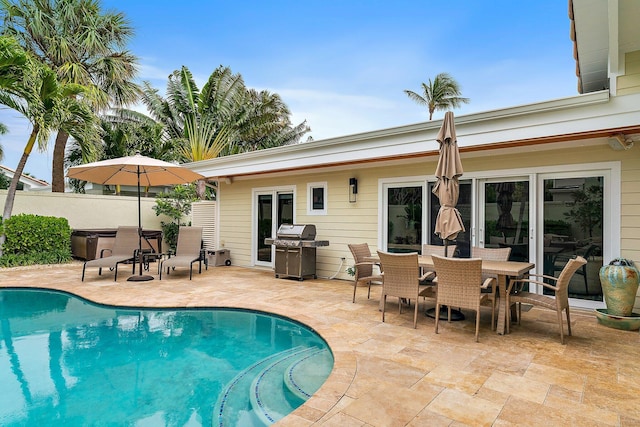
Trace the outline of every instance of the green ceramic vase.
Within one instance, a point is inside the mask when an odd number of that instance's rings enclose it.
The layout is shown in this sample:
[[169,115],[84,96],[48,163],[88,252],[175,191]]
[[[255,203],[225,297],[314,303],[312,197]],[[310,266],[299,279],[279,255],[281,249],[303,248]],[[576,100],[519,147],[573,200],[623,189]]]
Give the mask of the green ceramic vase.
[[631,316],[634,305],[639,284],[640,273],[634,265],[633,261],[620,258],[616,258],[610,262],[610,264],[602,267],[599,274],[606,305],[607,305],[608,313],[612,315],[626,317]]

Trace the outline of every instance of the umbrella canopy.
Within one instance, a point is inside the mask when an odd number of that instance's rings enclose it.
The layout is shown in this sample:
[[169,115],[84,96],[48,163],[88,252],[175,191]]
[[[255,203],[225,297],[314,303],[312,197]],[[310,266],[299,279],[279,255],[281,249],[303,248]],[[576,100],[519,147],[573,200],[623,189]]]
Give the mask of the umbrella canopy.
[[440,145],[440,153],[435,175],[437,180],[432,192],[439,198],[440,206],[435,226],[435,234],[445,241],[455,239],[459,233],[466,231],[460,214],[456,207],[459,195],[459,177],[464,174],[457,144],[453,113],[448,110],[445,115],[441,128],[436,138]]
[[136,155],[107,160],[71,167],[66,175],[70,178],[101,184],[114,185],[132,185],[151,186],[180,184],[192,182],[204,178],[203,176],[179,165],[143,156],[138,153]]
[[[119,185],[137,185],[138,211],[139,253],[142,253],[141,195],[140,190],[141,185],[146,186],[171,185],[188,183],[205,178],[201,175],[178,165],[140,155],[137,152],[134,156],[130,156],[90,163],[69,168],[67,177],[100,184]],[[151,276],[142,276],[142,257],[140,257],[140,276],[131,276],[129,280],[137,281],[152,280]]]

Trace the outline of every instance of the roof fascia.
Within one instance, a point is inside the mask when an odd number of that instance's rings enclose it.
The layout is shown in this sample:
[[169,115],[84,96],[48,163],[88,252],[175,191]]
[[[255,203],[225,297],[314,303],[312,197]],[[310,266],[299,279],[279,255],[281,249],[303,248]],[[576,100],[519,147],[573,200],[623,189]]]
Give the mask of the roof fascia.
[[[508,143],[512,145],[522,142],[571,135],[587,134],[596,130],[638,125],[638,97],[631,95],[611,99],[608,90],[576,96],[465,115],[456,117],[456,130],[460,149]],[[316,168],[325,165],[345,164],[388,159],[439,150],[435,138],[442,122],[437,120],[334,138],[273,148],[186,164],[185,166],[212,179],[223,177],[242,176],[292,169]]]

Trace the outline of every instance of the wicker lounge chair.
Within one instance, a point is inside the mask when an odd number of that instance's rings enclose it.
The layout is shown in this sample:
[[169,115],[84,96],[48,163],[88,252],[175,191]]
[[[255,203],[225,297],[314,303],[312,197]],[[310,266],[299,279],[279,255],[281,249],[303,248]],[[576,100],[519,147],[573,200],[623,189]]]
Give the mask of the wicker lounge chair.
[[383,281],[382,300],[382,321],[385,322],[385,309],[387,296],[397,297],[399,302],[399,313],[402,313],[402,305],[407,302],[415,301],[414,316],[414,328],[417,328],[418,297],[420,294],[420,281],[425,279],[425,277],[420,277],[419,272],[418,256],[417,253],[401,254],[395,254],[378,251],[381,265]]
[[492,285],[495,289],[496,279],[492,277],[487,278],[483,283],[482,278],[482,259],[473,259],[445,258],[433,254],[432,258],[437,274],[436,280],[438,288],[437,292],[435,316],[435,333],[438,333],[440,306],[447,305],[450,313],[451,306],[476,310],[476,323],[475,338],[477,343],[479,332],[480,310],[480,303],[488,298],[488,294],[480,292]]
[[162,272],[165,268],[168,275],[171,268],[182,267],[189,267],[189,279],[192,279],[193,264],[196,262],[200,263],[198,272],[201,273],[202,266],[202,262],[204,258],[204,254],[202,248],[202,241],[203,227],[195,227],[181,226],[179,229],[176,251],[175,255],[161,261],[160,267],[160,281],[162,278]]
[[354,266],[355,268],[353,296],[352,302],[355,303],[356,290],[359,285],[363,284],[368,287],[368,293],[367,298],[369,299],[370,296],[371,284],[374,283],[382,284],[382,275],[373,274],[374,263],[369,261],[365,261],[365,258],[371,256],[371,252],[367,243],[363,243],[361,244],[349,244],[348,246],[354,259]]
[[[92,260],[86,261],[83,266],[82,275],[82,281],[84,281],[86,267],[99,267],[98,272],[100,276],[102,272],[102,268],[107,268],[115,270],[114,277],[114,281],[117,280],[118,268],[118,264],[134,260],[135,254],[139,247],[138,227],[132,226],[120,226],[117,230],[113,247],[110,249],[102,249],[100,253],[100,258]],[[135,263],[133,263],[133,269],[132,274],[135,273]],[[108,250],[109,256],[104,256]]]
[[[586,259],[578,255],[575,259],[570,259],[565,266],[558,278],[552,276],[532,274],[527,278],[521,278],[512,280],[509,285],[507,295],[507,307],[514,303],[518,304],[518,323],[520,323],[521,315],[521,304],[524,303],[544,307],[556,311],[560,332],[561,343],[564,344],[564,335],[562,315],[563,309],[566,313],[568,333],[571,337],[570,312],[568,298],[568,289],[570,280],[578,269],[587,264]],[[554,291],[556,297],[534,293],[523,290],[530,284],[535,284]],[[510,315],[510,310],[507,310],[507,333],[511,322]],[[553,282],[553,285],[545,282],[545,280]]]
[[[471,248],[471,258],[479,258],[484,260],[503,261],[508,261],[511,254],[511,247],[499,248],[483,248],[475,246]],[[492,306],[492,330],[495,330],[496,325],[495,318],[497,291],[496,286],[491,285],[489,288],[481,290],[488,295],[487,302]],[[492,275],[482,274],[482,282],[488,278],[493,277],[497,280],[497,275]]]

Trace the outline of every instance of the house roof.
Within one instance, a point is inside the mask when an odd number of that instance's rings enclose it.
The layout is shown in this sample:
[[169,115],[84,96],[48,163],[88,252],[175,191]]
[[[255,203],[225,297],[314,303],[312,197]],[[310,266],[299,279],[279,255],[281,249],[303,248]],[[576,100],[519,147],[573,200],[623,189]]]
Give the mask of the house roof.
[[[618,54],[617,44],[621,44],[620,53],[640,48],[640,36],[632,38],[638,31],[627,16],[618,18],[617,6],[620,2],[620,12],[640,16],[640,0],[569,0],[569,14],[581,94],[576,96],[465,115],[455,118],[458,142],[462,156],[486,156],[510,150],[520,152],[572,146],[578,141],[580,145],[617,145],[609,139],[616,138],[621,142],[640,139],[640,94],[610,96],[607,71],[610,51]],[[374,162],[378,165],[416,161],[417,157],[437,156],[439,145],[435,139],[442,120],[432,121],[245,153],[192,163],[186,166],[212,179],[244,179],[259,176],[298,173],[309,173],[320,168],[324,170],[339,170]],[[616,19],[607,19],[607,15],[615,15]],[[609,41],[602,46],[602,37]]]
[[640,15],[640,1],[634,0],[616,0],[612,1],[594,0],[569,0],[568,8],[570,23],[570,36],[574,43],[574,58],[576,62],[576,74],[578,78],[578,93],[586,93],[610,88],[610,82],[615,86],[615,76],[624,74],[624,53],[640,50],[640,26],[637,22]]
[[[27,185],[32,188],[42,188],[49,187],[49,183],[43,180],[41,180],[31,176],[23,174],[21,175],[20,182]],[[4,172],[8,177],[12,178],[15,174],[15,170],[0,164],[0,172]]]

